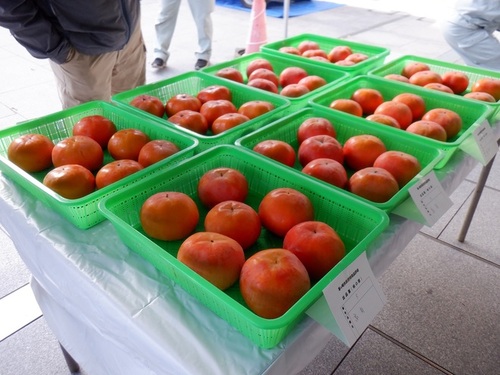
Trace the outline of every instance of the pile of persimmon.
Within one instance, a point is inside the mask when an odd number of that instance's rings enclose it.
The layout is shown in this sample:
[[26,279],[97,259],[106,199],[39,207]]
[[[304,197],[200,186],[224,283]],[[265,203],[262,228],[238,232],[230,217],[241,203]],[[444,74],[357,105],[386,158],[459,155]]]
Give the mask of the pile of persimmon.
[[139,95],[131,100],[131,105],[160,117],[166,117],[168,121],[181,127],[202,135],[216,135],[233,128],[261,115],[267,113],[275,108],[274,104],[265,100],[250,100],[243,103],[237,108],[232,99],[232,93],[230,89],[223,85],[214,84],[200,89],[196,95],[185,93],[174,94],[164,104],[159,97],[145,94]]
[[389,200],[402,188],[421,171],[422,167],[419,161],[414,155],[401,151],[389,150],[379,137],[367,134],[353,135],[342,143],[337,138],[335,128],[331,121],[323,117],[311,117],[304,120],[297,128],[297,151],[291,144],[281,140],[271,139],[262,141],[253,146],[254,151],[266,156],[291,167],[295,167],[298,161],[302,172],[335,186],[374,202],[383,203]]
[[294,98],[303,96],[327,84],[327,80],[318,75],[310,74],[304,69],[300,67],[291,65],[278,72],[269,60],[263,57],[259,57],[250,61],[244,70],[246,77],[246,81],[241,71],[234,67],[227,67],[219,69],[214,75],[224,78],[256,88],[284,96]]
[[[145,234],[157,240],[168,241],[182,241],[177,254],[177,259],[221,290],[226,290],[239,282],[239,289],[248,307],[259,316],[266,318],[276,318],[284,313],[310,289],[311,283],[320,279],[344,257],[346,249],[343,241],[331,226],[323,222],[314,220],[314,207],[309,198],[300,191],[290,188],[276,188],[266,193],[261,200],[257,210],[245,202],[248,195],[248,181],[244,174],[237,169],[226,167],[219,167],[207,171],[198,180],[196,198],[177,191],[165,191],[156,193],[146,199],[140,210],[140,221]],[[258,241],[263,230],[276,239],[282,239],[282,247],[260,248],[265,240]],[[196,200],[208,211],[203,219],[203,230],[196,232],[201,216]]]
[[[80,119],[72,128],[72,135],[55,142],[45,135],[36,133],[22,135],[14,139],[10,144],[8,150],[8,159],[27,172],[34,173],[48,170],[43,179],[42,183],[66,199],[77,199],[85,196],[155,163],[179,151],[179,147],[169,140],[151,140],[147,134],[140,130],[131,128],[117,130],[116,125],[109,119],[100,115],[89,115]],[[105,152],[109,153],[113,160],[105,163]]]
[[424,98],[420,95],[412,93],[404,92],[395,96],[391,99],[386,99],[378,89],[362,87],[354,91],[349,98],[342,98],[334,99],[329,105],[330,108],[348,113],[358,117],[363,117],[368,120],[372,121],[443,142],[451,140],[458,135],[464,125],[461,117],[456,111],[446,108],[438,108],[428,109]]
[[471,82],[468,74],[462,71],[454,70],[448,70],[442,73],[438,73],[427,64],[422,62],[408,62],[403,67],[400,73],[392,73],[385,76],[385,78],[395,80],[420,86],[430,89],[436,90],[452,94],[461,95],[468,98],[492,103],[496,103],[500,98],[500,79],[489,77],[478,78],[475,82]]
[[369,57],[367,54],[353,50],[349,45],[337,45],[328,50],[322,49],[318,42],[311,40],[303,40],[296,46],[284,46],[279,48],[279,51],[284,53],[291,54],[323,62],[330,63],[340,66],[352,66],[368,59]]

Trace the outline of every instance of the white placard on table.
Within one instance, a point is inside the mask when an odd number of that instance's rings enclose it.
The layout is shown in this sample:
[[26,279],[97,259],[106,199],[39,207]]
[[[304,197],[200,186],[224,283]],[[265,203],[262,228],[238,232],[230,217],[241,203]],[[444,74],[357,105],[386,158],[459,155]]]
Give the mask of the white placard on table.
[[453,203],[437,178],[435,172],[431,171],[409,189],[409,193],[412,199],[425,221],[426,225],[431,226],[435,224],[447,210],[451,207]]
[[386,298],[381,289],[379,284],[370,267],[364,251],[360,256],[335,278],[323,291],[323,299],[318,304],[308,311],[309,315],[331,331],[348,346],[352,346],[384,306],[386,302]]
[[498,150],[498,145],[493,133],[492,129],[488,122],[485,119],[473,132],[473,136],[479,150],[479,161],[484,165],[488,164],[488,163],[496,154]]

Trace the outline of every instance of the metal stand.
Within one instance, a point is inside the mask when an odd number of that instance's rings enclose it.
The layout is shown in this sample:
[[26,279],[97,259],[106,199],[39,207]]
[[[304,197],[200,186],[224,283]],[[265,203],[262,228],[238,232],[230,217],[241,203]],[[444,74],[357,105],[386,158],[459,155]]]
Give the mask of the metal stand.
[[289,19],[290,5],[291,1],[289,0],[284,0],[284,13],[283,17],[284,21],[284,37],[285,39],[288,38],[288,25]]
[[[458,242],[464,242],[466,235],[472,220],[480,198],[488,177],[495,159],[494,156],[482,169],[469,207],[466,215],[460,232],[458,238]],[[500,146],[500,138],[497,142]]]

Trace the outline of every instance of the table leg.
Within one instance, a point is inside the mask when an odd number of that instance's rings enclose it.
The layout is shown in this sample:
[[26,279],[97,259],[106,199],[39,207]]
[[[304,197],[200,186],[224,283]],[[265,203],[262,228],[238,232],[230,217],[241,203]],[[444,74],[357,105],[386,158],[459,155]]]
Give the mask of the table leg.
[[[486,182],[492,167],[495,157],[493,157],[482,169],[475,189],[472,198],[470,205],[467,212],[460,232],[458,238],[458,242],[464,242],[466,235],[473,217]],[[500,144],[500,140],[498,140],[499,145]]]
[[60,347],[62,351],[66,362],[69,369],[71,373],[79,373],[80,369],[78,364],[65,349],[60,343]]

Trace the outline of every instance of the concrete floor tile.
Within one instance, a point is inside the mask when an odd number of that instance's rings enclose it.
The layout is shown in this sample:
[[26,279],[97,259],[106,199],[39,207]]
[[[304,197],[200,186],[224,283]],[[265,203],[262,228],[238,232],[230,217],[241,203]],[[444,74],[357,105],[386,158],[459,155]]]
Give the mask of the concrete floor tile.
[[11,36],[8,37],[12,40],[11,44],[4,45],[3,50],[9,51],[9,54],[30,64],[36,67],[51,73],[51,70],[47,59],[39,59],[35,58],[22,46]]
[[338,366],[344,356],[348,353],[349,349],[342,341],[334,336],[328,343],[326,347],[322,351],[314,360],[310,362],[304,370],[300,372],[300,375],[330,375],[334,369]]
[[12,110],[12,109],[2,103],[0,103],[0,120],[3,118],[11,116],[16,113]]
[[373,30],[357,34],[354,37],[357,42],[363,43],[371,45],[378,45],[384,48],[386,48],[392,51],[395,50],[399,50],[400,48],[408,43],[408,39],[400,36],[393,32],[379,29],[377,30]]
[[361,375],[384,374],[407,374],[434,375],[443,374],[440,370],[430,365],[421,359],[368,328],[332,375]]
[[18,114],[13,112],[11,115],[0,117],[0,130],[4,129],[18,123],[19,122],[24,121],[27,119],[26,118]]
[[[318,23],[311,23],[311,21],[304,18],[297,21],[298,30],[294,30],[297,34],[305,32],[299,30],[307,30],[313,28],[310,32],[322,35],[327,35],[336,38],[351,38],[356,35],[368,32],[394,20],[396,16],[393,14],[373,11],[359,8],[354,13],[352,8],[341,7],[333,10],[330,14],[323,12],[317,14],[321,17]],[[293,19],[292,23],[297,22]]]
[[351,0],[343,2],[352,7],[360,7],[388,12],[400,11],[418,17],[425,17],[434,19],[447,11],[452,3],[448,0],[443,1],[427,0],[419,0],[418,2],[408,1],[375,0]]
[[5,40],[3,39],[12,38],[8,35],[5,35],[4,37],[3,33],[0,33],[0,51],[1,54],[3,59],[16,57],[15,56],[15,55],[9,51],[9,48],[3,43],[1,41]]
[[483,191],[463,243],[458,241],[458,236],[462,227],[464,219],[470,203],[467,201],[439,237],[440,240],[465,250],[487,260],[495,263],[500,266],[500,233],[498,229],[498,224],[500,213],[500,191],[494,190],[486,187]]
[[447,61],[451,63],[461,65],[465,65],[465,64],[461,57],[454,51],[450,50],[445,50],[447,51],[442,51],[434,56],[435,59],[443,61]]
[[31,274],[22,261],[10,239],[3,230],[0,230],[0,273],[1,277],[0,288],[0,298],[4,297],[4,296],[28,283]]
[[490,375],[498,374],[498,360],[500,353],[499,300],[500,302],[500,269],[461,252],[450,248],[435,240],[422,235],[417,235],[379,280],[389,302],[372,322],[374,327],[457,375],[479,374]]
[[0,371],[2,375],[39,374],[65,375],[70,373],[67,366],[57,340],[46,324],[44,318],[41,317],[20,331],[0,342]]
[[2,298],[0,298],[0,320],[2,323],[0,326],[0,341],[20,330],[35,320],[39,318],[42,314],[29,284],[27,284]]
[[389,35],[394,35],[391,40],[396,41],[399,39],[401,43],[392,45],[394,50],[406,55],[415,55],[433,58],[438,55],[449,49],[439,29],[433,20],[422,18],[407,17],[390,23],[379,28],[379,33],[386,33]]
[[434,20],[426,18],[418,18],[407,15],[390,23],[388,23],[380,27],[380,30],[394,32],[401,36],[409,39],[432,40],[441,40],[441,38],[439,27]]
[[[19,90],[19,88],[34,86],[41,83],[53,82],[53,76],[51,71],[39,65],[20,57],[13,56],[5,59],[0,59],[0,71],[9,72],[9,74],[2,75],[2,84],[0,88],[0,94],[4,95],[7,94],[11,94],[15,91]],[[19,69],[14,70],[10,69],[13,65]]]
[[53,82],[54,80],[53,76],[50,76],[50,81],[19,87],[16,91],[10,92],[0,93],[0,101],[14,112],[23,116],[25,120],[33,119],[41,116],[60,111],[62,110],[57,91]]
[[423,43],[421,39],[416,38],[414,39],[409,39],[405,44],[398,47],[398,51],[404,55],[415,55],[424,57],[433,58],[438,54],[442,53],[443,49],[444,42],[436,38],[432,40],[431,39],[427,40]]

